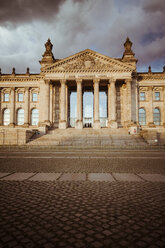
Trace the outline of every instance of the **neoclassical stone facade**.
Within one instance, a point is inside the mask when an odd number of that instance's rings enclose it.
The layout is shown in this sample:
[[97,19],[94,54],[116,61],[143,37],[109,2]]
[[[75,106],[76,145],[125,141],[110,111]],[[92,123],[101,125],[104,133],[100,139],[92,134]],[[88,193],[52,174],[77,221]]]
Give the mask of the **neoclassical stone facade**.
[[[16,129],[20,128],[28,130],[32,130],[36,129],[46,133],[47,127],[65,129],[69,127],[80,129],[87,127],[98,129],[102,127],[113,128],[120,128],[141,127],[141,129],[147,129],[164,130],[165,126],[165,66],[162,72],[153,73],[150,67],[148,73],[137,73],[136,66],[137,61],[131,48],[132,44],[128,37],[124,45],[124,52],[122,58],[111,58],[94,51],[88,49],[63,59],[55,59],[52,50],[53,46],[49,38],[45,45],[45,52],[41,61],[41,70],[40,74],[31,74],[28,67],[26,74],[16,74],[14,67],[12,74],[4,74],[0,70],[0,129],[6,129],[11,128]],[[93,99],[93,110],[91,118],[84,117],[83,108],[83,97],[86,92],[91,92]],[[101,119],[100,113],[99,92],[104,92],[107,100],[106,107],[106,116]],[[70,114],[71,110],[70,97],[72,92],[76,93],[76,103],[77,112],[73,121]]]

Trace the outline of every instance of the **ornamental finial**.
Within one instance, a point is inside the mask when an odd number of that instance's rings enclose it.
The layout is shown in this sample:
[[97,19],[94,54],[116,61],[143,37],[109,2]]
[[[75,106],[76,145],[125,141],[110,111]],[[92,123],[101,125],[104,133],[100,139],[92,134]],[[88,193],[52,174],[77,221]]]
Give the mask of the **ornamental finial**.
[[127,37],[126,42],[124,44],[125,49],[124,54],[124,55],[129,54],[135,55],[134,54],[131,48],[132,48],[132,43],[129,38],[130,37]]
[[13,68],[12,71],[12,75],[15,75],[15,68]]
[[48,54],[51,54],[52,52],[53,45],[52,44],[50,38],[48,38],[47,42],[45,44],[46,51],[44,51]]
[[149,66],[148,69],[148,73],[152,73],[151,66]]

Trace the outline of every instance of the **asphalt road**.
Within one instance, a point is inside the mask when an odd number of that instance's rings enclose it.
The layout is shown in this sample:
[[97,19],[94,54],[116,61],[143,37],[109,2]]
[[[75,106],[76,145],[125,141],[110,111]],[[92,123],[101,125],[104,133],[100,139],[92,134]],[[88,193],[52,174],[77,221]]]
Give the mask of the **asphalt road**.
[[165,150],[147,150],[143,151],[127,150],[112,151],[108,150],[97,150],[93,149],[88,151],[84,150],[80,150],[74,151],[70,150],[48,151],[6,151],[0,151],[0,172],[58,172],[56,173],[65,172],[103,172],[110,173],[114,172],[125,173],[160,173],[165,174]]

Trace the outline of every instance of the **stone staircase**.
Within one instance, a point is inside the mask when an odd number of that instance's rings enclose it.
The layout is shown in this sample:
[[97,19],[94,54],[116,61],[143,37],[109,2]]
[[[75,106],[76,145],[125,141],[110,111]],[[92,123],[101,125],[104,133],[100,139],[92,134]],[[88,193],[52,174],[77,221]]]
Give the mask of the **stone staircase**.
[[146,142],[144,140],[139,134],[135,135],[129,135],[127,130],[122,128],[118,129],[113,129],[103,128],[99,130],[96,130],[91,128],[87,128],[80,130],[72,128],[69,128],[64,130],[59,129],[49,130],[47,134],[42,136],[37,135],[32,138],[34,139],[30,141],[26,144],[29,145],[38,145],[63,146],[79,146],[84,147],[99,146],[122,146],[120,147],[129,146],[135,146],[133,147],[140,146],[147,146]]

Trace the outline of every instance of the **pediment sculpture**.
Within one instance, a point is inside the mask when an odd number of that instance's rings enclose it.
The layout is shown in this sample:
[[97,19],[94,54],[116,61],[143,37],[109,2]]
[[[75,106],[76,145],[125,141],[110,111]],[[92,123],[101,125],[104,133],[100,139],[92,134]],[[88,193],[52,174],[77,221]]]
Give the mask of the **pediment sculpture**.
[[82,56],[76,59],[76,61],[71,62],[73,63],[68,63],[63,65],[62,68],[66,70],[81,69],[108,69],[113,68],[108,64],[103,63],[98,59],[96,59],[89,55],[85,55],[87,56]]

